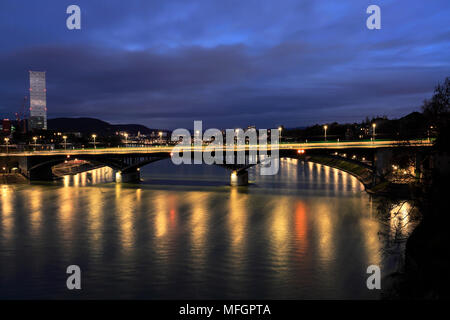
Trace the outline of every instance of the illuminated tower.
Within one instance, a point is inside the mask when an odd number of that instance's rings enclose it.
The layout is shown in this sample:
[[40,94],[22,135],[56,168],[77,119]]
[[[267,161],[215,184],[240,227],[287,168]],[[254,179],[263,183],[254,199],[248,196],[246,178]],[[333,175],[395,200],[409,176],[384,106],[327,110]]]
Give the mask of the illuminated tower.
[[38,130],[42,129],[47,130],[47,118],[46,95],[46,83],[45,72],[29,71],[30,77],[30,128],[33,130],[38,129]]

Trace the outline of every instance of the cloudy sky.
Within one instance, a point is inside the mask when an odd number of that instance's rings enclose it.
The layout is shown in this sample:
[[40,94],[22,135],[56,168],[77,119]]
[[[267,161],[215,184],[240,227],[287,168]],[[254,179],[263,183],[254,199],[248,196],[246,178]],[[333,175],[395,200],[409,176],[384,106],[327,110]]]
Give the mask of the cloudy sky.
[[[419,109],[423,99],[430,97],[435,85],[450,75],[450,0],[375,1],[295,0],[69,0],[49,0],[31,1],[1,0],[0,5],[0,117],[13,118],[28,90],[28,70],[47,71],[48,117],[96,117],[114,123],[139,123],[154,128],[192,128],[194,120],[203,120],[205,127],[223,128],[252,125],[266,128],[278,126],[295,127],[318,123],[359,121],[367,116],[383,115],[398,117]],[[382,30],[367,30],[366,25],[366,9],[371,3],[381,6]],[[66,28],[66,8],[71,4],[79,5],[82,12],[81,30],[71,31]]]

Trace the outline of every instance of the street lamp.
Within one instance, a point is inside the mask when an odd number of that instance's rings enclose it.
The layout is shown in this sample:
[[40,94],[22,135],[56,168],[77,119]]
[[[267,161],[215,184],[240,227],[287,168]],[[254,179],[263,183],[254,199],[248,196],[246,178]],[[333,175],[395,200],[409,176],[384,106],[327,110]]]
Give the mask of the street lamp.
[[281,126],[278,127],[279,135],[279,142],[281,145],[281,139],[282,131],[283,127]]
[[128,134],[126,133],[124,135],[125,137],[125,142],[126,140],[125,144],[125,147],[127,147],[127,142]]
[[37,139],[39,139],[35,136],[36,137],[33,137],[35,147],[35,151],[37,147]]
[[94,141],[94,149],[96,149],[96,139],[97,135],[95,134],[93,134],[92,137]]
[[67,136],[63,136],[64,142],[64,148],[66,151],[66,148],[67,144],[66,146],[67,140]]
[[433,129],[433,125],[432,127],[431,125],[427,131],[428,138],[428,142],[430,142],[430,130]]
[[[163,132],[161,131],[159,131],[158,136],[159,134],[160,143],[162,143],[162,138]],[[197,136],[199,131],[198,130],[197,131],[196,130]]]
[[375,140],[376,132],[375,134],[376,127],[376,123],[374,123],[372,124],[373,132],[373,142]]
[[326,125],[323,126],[324,130],[324,139],[326,142],[327,138],[327,132],[328,126]]
[[6,150],[8,154],[8,152],[9,138],[5,137],[7,138],[4,139],[6,144]]

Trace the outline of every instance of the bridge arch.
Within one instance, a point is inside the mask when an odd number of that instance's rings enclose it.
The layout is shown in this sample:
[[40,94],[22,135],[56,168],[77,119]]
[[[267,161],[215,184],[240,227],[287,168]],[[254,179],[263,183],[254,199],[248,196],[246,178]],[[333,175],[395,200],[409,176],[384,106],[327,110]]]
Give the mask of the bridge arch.
[[[27,175],[30,180],[53,180],[55,177],[52,171],[52,168],[57,165],[63,163],[68,160],[71,159],[64,156],[40,162],[33,165],[28,169]],[[106,166],[111,168],[115,170],[120,170],[120,164],[116,162],[111,159],[92,159],[92,157],[84,156],[77,156],[76,159],[88,161],[90,163],[96,165]]]
[[55,177],[51,169],[56,165],[60,164],[68,160],[76,159],[83,160],[95,165],[105,166],[117,171],[121,174],[125,175],[128,174],[134,174],[139,171],[140,168],[148,164],[169,157],[160,157],[162,156],[154,157],[144,157],[139,155],[132,157],[110,157],[106,156],[100,157],[88,154],[86,155],[77,155],[70,158],[65,155],[52,156],[51,159],[29,157],[26,168],[22,171],[26,172],[27,177],[31,180],[53,180]]

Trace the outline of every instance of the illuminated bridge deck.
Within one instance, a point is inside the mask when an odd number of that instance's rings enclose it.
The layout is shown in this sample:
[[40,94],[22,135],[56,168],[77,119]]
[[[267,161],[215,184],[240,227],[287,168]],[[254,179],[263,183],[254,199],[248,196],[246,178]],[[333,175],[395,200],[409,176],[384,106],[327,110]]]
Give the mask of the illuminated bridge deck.
[[[365,148],[383,148],[406,147],[428,147],[433,145],[429,140],[412,140],[408,141],[386,140],[379,141],[354,141],[332,142],[289,143],[283,143],[278,145],[280,150],[302,149],[306,150],[313,149],[342,149]],[[27,151],[19,152],[12,150],[8,153],[0,153],[0,156],[30,156],[37,155],[41,156],[62,155],[96,155],[119,154],[146,154],[169,153],[174,151],[175,146],[154,146],[150,147],[103,148],[91,149],[68,149]],[[267,145],[223,146],[201,146],[181,147],[186,152],[202,152],[214,150],[217,151],[235,151],[248,150],[271,149],[271,144]]]

